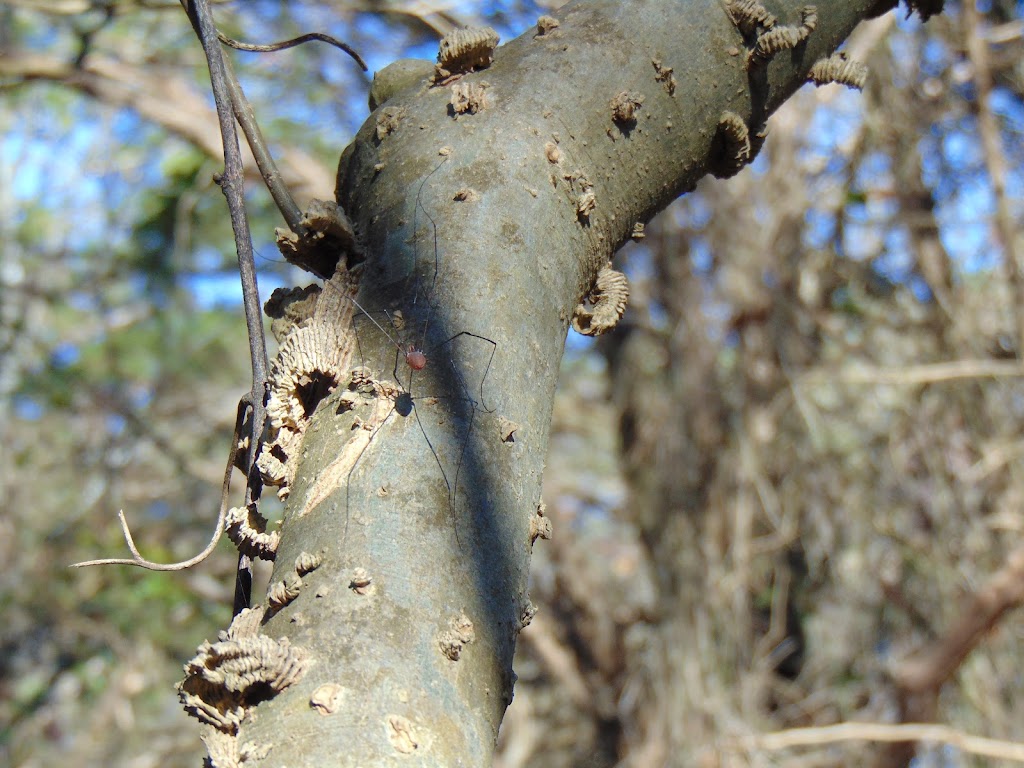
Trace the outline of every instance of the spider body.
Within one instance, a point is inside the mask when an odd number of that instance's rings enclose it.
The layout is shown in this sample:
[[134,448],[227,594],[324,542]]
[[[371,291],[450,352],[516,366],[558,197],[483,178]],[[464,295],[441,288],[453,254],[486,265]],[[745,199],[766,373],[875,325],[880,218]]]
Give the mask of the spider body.
[[417,349],[414,345],[410,344],[407,348],[405,355],[406,363],[411,369],[419,371],[426,367],[427,363],[427,358],[425,354],[422,350]]

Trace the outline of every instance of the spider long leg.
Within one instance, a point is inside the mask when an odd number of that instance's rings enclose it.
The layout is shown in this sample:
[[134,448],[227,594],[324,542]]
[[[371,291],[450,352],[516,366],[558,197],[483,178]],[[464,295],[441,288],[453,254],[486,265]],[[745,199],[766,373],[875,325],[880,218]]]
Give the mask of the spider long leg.
[[[475,333],[465,331],[454,335],[444,342],[436,346],[435,351],[463,337],[474,338],[490,344],[491,348],[479,385],[479,400],[477,400],[467,384],[464,376],[455,364],[454,360],[449,359],[452,375],[461,391],[459,395],[434,398],[463,401],[469,406],[468,423],[456,463],[455,470],[451,483],[438,454],[426,431],[417,408],[416,413],[417,421],[435,459],[449,490],[449,505],[454,522],[456,518],[456,505],[461,471],[472,435],[478,408],[487,413],[493,413],[495,409],[488,406],[484,400],[483,388],[496,352],[496,343],[492,340]],[[413,391],[413,379],[416,369],[411,369],[410,374],[409,391]],[[410,405],[416,399],[410,397]]]
[[433,352],[449,344],[462,337],[468,337],[477,339],[491,345],[491,349],[479,385],[479,400],[476,399],[467,386],[464,378],[452,360],[452,368],[465,397],[475,408],[478,404],[485,413],[493,413],[496,409],[488,406],[484,397],[484,386],[496,352],[496,342],[486,337],[467,331],[463,331],[454,335],[445,341],[435,346],[427,355],[429,359]]
[[439,255],[437,228],[435,220],[423,205],[422,200],[423,189],[432,176],[447,162],[449,156],[447,154],[438,164],[421,182],[418,189],[414,206],[413,225],[414,247],[414,261],[415,279],[412,306],[416,305],[420,297],[419,273],[417,266],[419,262],[418,249],[418,215],[420,211],[429,219],[432,228],[434,261],[434,269],[430,284],[425,293],[428,302],[433,294],[433,290],[436,284],[439,268]]
[[402,349],[402,345],[357,301],[354,297],[347,297],[365,317],[370,320],[373,325],[394,345],[400,350]]
[[344,546],[347,536],[349,521],[349,515],[351,507],[351,494],[352,478],[364,454],[369,448],[377,434],[385,425],[390,419],[397,409],[393,406],[385,418],[374,428],[365,446],[361,449],[356,457],[354,462],[346,477],[346,491],[345,520],[342,544],[342,550],[344,550]]
[[415,407],[412,409],[415,414],[416,421],[441,473],[446,486],[446,494],[448,502],[449,512],[452,518],[453,527],[457,544],[461,547],[461,542],[459,538],[454,494],[443,465],[437,452],[424,427],[419,415],[419,411]]
[[453,502],[458,490],[458,484],[464,457],[468,448],[469,442],[472,437],[476,411],[475,407],[470,410],[469,424],[456,467],[452,496],[453,496]]

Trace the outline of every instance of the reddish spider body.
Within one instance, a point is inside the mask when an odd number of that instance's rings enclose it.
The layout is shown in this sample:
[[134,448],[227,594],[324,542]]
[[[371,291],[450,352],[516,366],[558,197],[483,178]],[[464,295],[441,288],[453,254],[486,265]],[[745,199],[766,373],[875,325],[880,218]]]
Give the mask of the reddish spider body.
[[422,370],[427,364],[427,358],[424,352],[415,348],[415,346],[410,344],[405,353],[405,359],[409,367],[414,370]]

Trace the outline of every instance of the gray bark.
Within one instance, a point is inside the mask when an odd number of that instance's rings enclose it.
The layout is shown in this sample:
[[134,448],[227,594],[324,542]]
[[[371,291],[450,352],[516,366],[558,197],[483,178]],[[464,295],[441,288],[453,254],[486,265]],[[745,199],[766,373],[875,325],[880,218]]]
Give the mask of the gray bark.
[[[282,579],[300,551],[323,551],[323,566],[307,576],[300,596],[273,616],[262,631],[304,649],[312,663],[303,680],[260,705],[241,728],[241,741],[272,747],[263,765],[487,765],[513,688],[512,660],[516,637],[529,610],[530,524],[538,505],[559,361],[572,312],[600,269],[633,230],[707,174],[720,150],[715,136],[722,111],[734,112],[755,128],[803,83],[811,64],[830,53],[877,4],[876,0],[819,1],[817,30],[798,48],[781,52],[764,68],[746,71],[744,39],[718,3],[593,0],[563,7],[557,30],[538,37],[534,28],[497,50],[492,66],[463,80],[488,83],[489,107],[475,114],[451,115],[449,86],[406,90],[378,109],[402,110],[396,131],[379,138],[373,114],[342,159],[337,198],[356,226],[367,251],[360,292],[363,306],[401,308],[409,329],[427,327],[425,349],[440,345],[423,372],[398,369],[399,381],[417,398],[411,415],[391,414],[349,476],[343,477],[329,498],[300,516],[303,500],[349,437],[352,416],[337,416],[337,393],[320,405],[310,428],[287,511],[273,580]],[[358,324],[359,355],[390,379],[396,349],[366,322]],[[455,662],[441,651],[442,640],[462,613],[473,623],[474,637]],[[634,125],[621,126],[612,119],[611,101],[623,91],[644,97]],[[313,690],[335,682],[342,692],[338,711],[323,717],[308,706]],[[592,185],[597,205],[587,218],[576,211],[581,176]],[[800,3],[768,3],[781,24],[800,24]],[[655,59],[674,70],[675,91],[656,79]],[[442,344],[462,331],[494,340],[494,358],[484,379],[490,344],[471,337]],[[369,591],[349,588],[356,567],[373,579]],[[507,420],[518,425],[510,443],[500,439]],[[556,144],[561,162],[552,162],[547,143]],[[464,201],[454,199],[466,187],[476,192]]]

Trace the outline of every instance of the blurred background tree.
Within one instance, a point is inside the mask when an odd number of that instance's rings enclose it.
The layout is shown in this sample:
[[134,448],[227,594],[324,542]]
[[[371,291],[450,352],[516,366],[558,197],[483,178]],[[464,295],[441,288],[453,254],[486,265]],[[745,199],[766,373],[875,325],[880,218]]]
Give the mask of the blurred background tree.
[[[927,24],[890,13],[860,28],[846,48],[872,68],[863,96],[835,86],[798,93],[770,122],[771,136],[755,164],[727,183],[709,179],[664,212],[620,255],[634,287],[631,307],[618,330],[598,344],[569,336],[544,494],[556,536],[535,551],[532,595],[539,614],[520,639],[516,698],[505,719],[498,761],[501,766],[906,765],[912,751],[854,741],[794,747],[762,734],[796,726],[930,719],[998,740],[1024,742],[1021,615],[1007,611],[970,624],[994,582],[1004,610],[1024,599],[1021,339],[1024,328],[1021,215],[1024,196],[1024,2],[993,0],[949,5]],[[221,197],[209,179],[222,164],[204,60],[179,5],[171,0],[10,0],[0,8],[0,439],[3,443],[0,598],[0,762],[12,765],[197,765],[202,748],[170,689],[197,643],[225,625],[235,558],[227,545],[195,571],[165,575],[124,568],[67,571],[72,561],[122,552],[115,511],[124,508],[148,556],[176,560],[199,550],[210,532],[237,399],[248,387],[248,361],[231,238]],[[365,116],[367,81],[343,54],[315,44],[271,55],[233,53],[233,60],[299,202],[330,195],[336,158]],[[266,43],[315,29],[347,40],[377,69],[402,56],[434,57],[437,37],[459,24],[491,24],[508,40],[559,3],[381,2],[215,3],[221,29],[239,39]],[[255,182],[249,198],[264,297],[277,285],[309,282],[280,261],[270,239],[278,217]],[[994,765],[968,748],[920,747],[917,765]],[[959,629],[988,630],[954,652]]]

